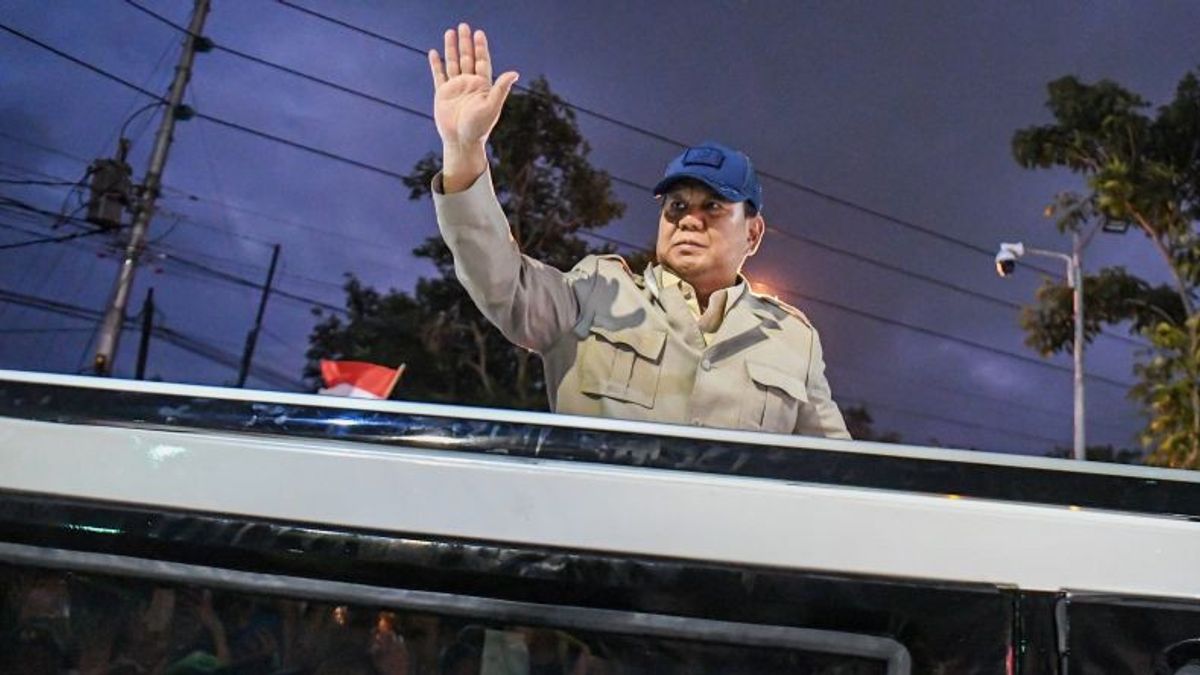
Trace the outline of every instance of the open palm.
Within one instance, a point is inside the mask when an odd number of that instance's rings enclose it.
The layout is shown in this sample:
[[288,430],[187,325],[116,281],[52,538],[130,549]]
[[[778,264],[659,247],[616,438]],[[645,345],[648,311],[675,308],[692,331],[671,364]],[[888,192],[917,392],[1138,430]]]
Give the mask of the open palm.
[[504,72],[494,83],[492,79],[492,65],[486,34],[480,30],[473,33],[467,23],[461,23],[456,30],[447,30],[444,37],[445,63],[436,50],[430,50],[429,59],[435,88],[434,107],[435,124],[444,143],[461,147],[478,144],[485,140],[498,120],[505,100],[518,76],[515,71]]

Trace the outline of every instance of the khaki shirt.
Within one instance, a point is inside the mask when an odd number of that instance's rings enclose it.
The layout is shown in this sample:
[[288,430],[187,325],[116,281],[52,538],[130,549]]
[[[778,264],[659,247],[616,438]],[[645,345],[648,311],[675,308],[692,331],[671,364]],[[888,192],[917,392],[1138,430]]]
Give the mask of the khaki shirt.
[[658,288],[663,289],[673,286],[679,286],[687,305],[695,317],[706,345],[711,345],[728,309],[744,290],[746,284],[740,277],[734,286],[717,290],[710,295],[707,307],[702,311],[699,305],[698,295],[690,285],[662,266],[652,267],[655,272],[655,278],[658,282]]
[[845,438],[850,438],[825,376],[822,351],[817,331],[800,311],[776,299],[752,292],[743,278],[727,292],[723,319],[707,341],[679,283],[663,284],[655,266],[635,275],[619,256],[587,256],[566,274],[520,253],[493,190],[490,175],[485,173],[468,190],[445,196],[439,175],[434,179],[433,196],[439,227],[454,257],[456,274],[479,309],[509,340],[542,355],[551,407],[556,412],[606,417]]

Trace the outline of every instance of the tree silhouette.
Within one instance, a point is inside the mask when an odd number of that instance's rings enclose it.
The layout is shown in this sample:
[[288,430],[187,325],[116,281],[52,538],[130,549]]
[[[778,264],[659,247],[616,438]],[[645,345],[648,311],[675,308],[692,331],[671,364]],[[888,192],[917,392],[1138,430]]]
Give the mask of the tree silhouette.
[[[346,283],[348,319],[325,315],[311,333],[306,376],[315,383],[318,358],[362,360],[391,365],[405,362],[409,367],[393,395],[397,398],[527,409],[546,409],[548,405],[540,359],[527,350],[511,345],[478,311],[455,276],[452,255],[440,236],[431,237],[412,251],[415,256],[432,261],[439,276],[419,280],[412,294],[393,290],[382,294],[351,277]],[[614,252],[610,246],[591,246],[580,234],[606,225],[623,213],[625,206],[614,197],[609,176],[588,163],[590,148],[579,131],[572,111],[555,96],[544,78],[537,79],[526,92],[513,92],[489,141],[491,177],[514,236],[522,252],[565,272],[587,254]],[[429,199],[432,179],[440,169],[440,157],[432,153],[421,159],[404,181],[413,200]]]

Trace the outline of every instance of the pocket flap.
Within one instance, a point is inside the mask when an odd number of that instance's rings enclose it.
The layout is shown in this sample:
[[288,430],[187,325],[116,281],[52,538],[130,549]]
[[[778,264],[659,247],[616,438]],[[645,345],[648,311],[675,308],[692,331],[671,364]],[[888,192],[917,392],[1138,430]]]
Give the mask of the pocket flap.
[[666,331],[645,328],[609,329],[596,325],[592,325],[589,330],[608,342],[617,345],[623,345],[631,349],[643,358],[656,362],[663,351],[666,339]]
[[808,402],[807,390],[803,380],[776,368],[759,362],[747,361],[746,363],[748,374],[753,381],[765,387],[772,387],[783,391],[789,396],[802,402]]

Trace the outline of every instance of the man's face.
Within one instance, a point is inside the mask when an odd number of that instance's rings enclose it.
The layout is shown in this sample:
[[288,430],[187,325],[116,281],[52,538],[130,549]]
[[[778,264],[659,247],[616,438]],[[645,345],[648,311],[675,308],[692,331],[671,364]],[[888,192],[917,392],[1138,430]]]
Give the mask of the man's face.
[[659,227],[656,248],[658,261],[699,290],[715,290],[732,284],[745,259],[756,251],[763,235],[764,223],[760,216],[746,217],[745,202],[727,202],[700,183],[684,182],[674,186],[662,196]]

